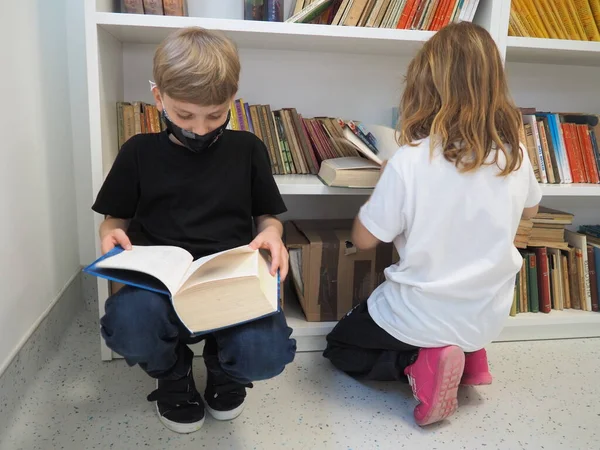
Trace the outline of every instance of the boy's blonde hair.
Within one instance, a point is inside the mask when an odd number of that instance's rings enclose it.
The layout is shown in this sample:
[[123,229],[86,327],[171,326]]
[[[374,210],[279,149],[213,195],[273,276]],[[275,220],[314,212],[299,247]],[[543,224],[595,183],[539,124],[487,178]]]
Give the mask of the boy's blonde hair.
[[[510,97],[501,58],[495,43],[489,33],[481,27],[467,21],[447,26],[435,34],[422,48],[409,65],[406,78],[406,84],[400,105],[401,119],[397,127],[399,145],[414,145],[415,141],[432,136],[431,152],[435,145],[441,145],[445,159],[453,163],[462,173],[475,170],[484,164],[494,147],[505,154],[506,164],[499,175],[505,176],[520,167],[523,156],[519,144],[519,129],[521,122],[521,115]],[[498,152],[492,162],[498,165]]]
[[203,106],[221,105],[229,101],[237,93],[240,70],[240,63],[237,49],[233,42],[222,34],[195,27],[178,30],[167,37],[160,45],[156,51],[154,57],[153,76],[158,89],[163,93],[176,100]]

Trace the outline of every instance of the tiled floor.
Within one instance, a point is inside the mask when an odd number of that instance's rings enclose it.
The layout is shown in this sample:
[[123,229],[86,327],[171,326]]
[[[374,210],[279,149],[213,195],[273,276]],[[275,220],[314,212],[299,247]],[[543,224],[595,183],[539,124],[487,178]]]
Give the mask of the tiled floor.
[[[236,421],[220,423],[208,418],[203,429],[192,435],[177,435],[163,428],[156,418],[151,404],[145,400],[145,395],[153,389],[153,382],[137,368],[128,368],[123,361],[104,363],[98,360],[98,338],[92,312],[81,314],[69,331],[58,356],[47,365],[31,388],[26,403],[17,407],[8,433],[0,438],[0,450],[107,449],[291,449],[340,449],[344,450],[397,449],[572,449],[583,450],[600,448],[600,340],[580,340],[495,344],[488,349],[495,380],[493,386],[463,389],[460,394],[459,411],[448,421],[423,430],[415,426],[411,415],[414,402],[406,385],[384,383],[361,383],[333,370],[328,362],[317,353],[301,353],[283,375],[271,381],[259,383],[250,391],[245,412]],[[199,386],[203,384],[204,375],[202,361],[198,358],[195,370]]]

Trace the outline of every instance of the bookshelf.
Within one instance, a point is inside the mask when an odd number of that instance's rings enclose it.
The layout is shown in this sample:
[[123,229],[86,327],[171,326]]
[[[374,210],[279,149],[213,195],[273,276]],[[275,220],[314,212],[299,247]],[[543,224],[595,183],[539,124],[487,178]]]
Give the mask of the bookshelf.
[[[369,123],[390,125],[392,112],[400,97],[402,77],[411,57],[430,36],[431,32],[258,22],[192,17],[146,16],[114,13],[112,0],[85,1],[86,63],[90,129],[91,189],[95,197],[117,153],[116,101],[138,101],[153,102],[147,81],[152,77],[152,57],[156,44],[170,32],[180,27],[195,26],[222,30],[238,44],[243,67],[238,96],[251,103],[269,103],[276,109],[292,106],[308,118],[321,115],[352,117]],[[600,112],[600,98],[594,95],[600,74],[600,48],[596,43],[556,41],[507,37],[509,1],[482,0],[474,21],[490,31],[506,61],[510,84],[518,105],[558,110]],[[282,219],[352,217],[371,191],[328,188],[314,176],[296,175],[275,177],[290,211]],[[553,311],[550,315],[523,314],[507,320],[507,325],[499,340],[519,340],[600,336],[600,314],[577,311]],[[587,222],[600,220],[600,185],[553,185],[543,187],[546,205],[572,212]],[[309,323],[304,320],[298,305],[286,299],[286,313],[301,351],[320,351],[325,345],[324,337],[334,323]],[[100,315],[108,295],[108,284],[99,279],[98,288]],[[117,357],[101,341],[101,356],[105,361]],[[583,79],[565,89],[565,79]],[[99,226],[102,218],[94,214],[94,228]],[[98,255],[99,242],[90,243]],[[190,5],[204,0],[187,0]],[[292,3],[285,1],[286,11]]]

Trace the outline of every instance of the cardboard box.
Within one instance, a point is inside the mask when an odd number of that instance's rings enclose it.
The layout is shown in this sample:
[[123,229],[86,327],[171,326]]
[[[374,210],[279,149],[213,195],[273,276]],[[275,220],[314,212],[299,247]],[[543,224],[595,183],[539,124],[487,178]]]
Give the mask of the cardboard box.
[[[301,305],[308,321],[335,321],[340,319],[354,306],[368,299],[373,290],[385,280],[383,272],[389,266],[399,260],[393,244],[380,244],[377,248],[366,251],[359,251],[351,242],[352,220],[300,220],[286,223],[285,228],[286,245],[290,251],[290,275]],[[291,266],[295,265],[296,271]]]

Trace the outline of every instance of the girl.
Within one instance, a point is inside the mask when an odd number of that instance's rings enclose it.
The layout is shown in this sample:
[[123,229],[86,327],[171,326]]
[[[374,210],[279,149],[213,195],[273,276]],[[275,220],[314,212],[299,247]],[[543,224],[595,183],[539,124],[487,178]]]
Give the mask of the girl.
[[386,269],[386,281],[376,289],[366,303],[359,305],[340,321],[327,338],[328,344],[324,354],[338,368],[352,375],[379,380],[408,380],[419,403],[413,412],[417,424],[426,425],[445,419],[456,410],[458,384],[490,384],[491,380],[484,347],[499,335],[511,307],[516,275],[523,261],[513,244],[520,218],[536,215],[541,193],[527,155],[519,146],[520,113],[510,98],[501,59],[495,43],[486,30],[474,24],[462,22],[445,27],[427,42],[409,65],[401,105],[401,120],[397,130],[400,148],[387,165],[369,201],[361,208],[353,229],[354,244],[361,249],[373,248],[380,242],[394,242],[401,262]]

